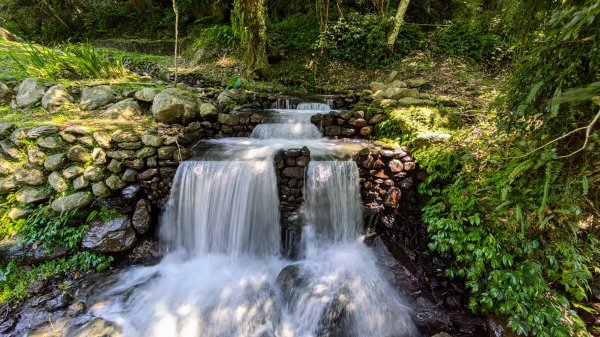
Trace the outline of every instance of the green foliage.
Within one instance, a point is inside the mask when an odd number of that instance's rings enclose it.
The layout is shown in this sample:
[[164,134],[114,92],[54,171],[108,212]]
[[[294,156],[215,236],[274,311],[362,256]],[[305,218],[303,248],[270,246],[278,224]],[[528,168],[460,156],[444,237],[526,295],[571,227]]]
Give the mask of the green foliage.
[[193,64],[197,64],[226,53],[230,49],[234,48],[238,44],[238,40],[235,36],[231,26],[227,25],[216,24],[203,29],[194,37],[193,41],[183,54],[185,58]]
[[319,27],[317,19],[313,16],[302,14],[296,14],[285,18],[284,20],[268,25],[268,45],[271,55],[286,56],[292,56],[292,54],[298,52],[305,53],[314,49],[318,41],[319,35]]
[[486,33],[481,24],[469,19],[458,19],[453,21],[446,27],[441,28],[436,31],[437,44],[433,46],[434,51],[441,53],[448,53],[466,56],[476,61],[482,61],[493,66],[507,60],[509,56],[508,49],[500,36],[490,33]]
[[79,227],[80,221],[75,225],[69,223],[69,221],[78,215],[78,211],[74,210],[67,212],[63,212],[57,215],[54,212],[48,205],[42,205],[33,211],[19,232],[23,235],[25,241],[29,243],[40,242],[49,247],[53,247],[58,246],[70,249],[78,248],[84,233],[88,227],[84,225]]
[[10,209],[17,204],[16,198],[15,194],[10,194],[6,196],[0,205],[0,239],[11,236],[12,234],[16,232],[23,226],[24,220],[13,221],[9,216]]
[[[341,17],[334,23],[329,26],[328,30],[322,33],[320,37],[320,47],[330,55],[337,58],[355,63],[356,64],[365,67],[380,64],[388,55],[387,36],[393,24],[392,17],[384,19],[380,16],[370,14],[362,15],[355,13],[351,13]],[[396,54],[401,55],[421,47],[425,38],[417,26],[409,24],[404,24],[399,34],[395,51]]]
[[108,59],[92,46],[84,44],[68,44],[55,48],[50,48],[28,44],[25,60],[12,56],[13,60],[30,76],[47,79],[57,79],[61,78],[74,79],[99,78],[113,78],[120,77],[125,75],[125,70],[120,60],[113,61]]
[[233,89],[235,89],[236,90],[241,88],[243,84],[243,78],[239,77],[231,77],[227,82],[226,90]]

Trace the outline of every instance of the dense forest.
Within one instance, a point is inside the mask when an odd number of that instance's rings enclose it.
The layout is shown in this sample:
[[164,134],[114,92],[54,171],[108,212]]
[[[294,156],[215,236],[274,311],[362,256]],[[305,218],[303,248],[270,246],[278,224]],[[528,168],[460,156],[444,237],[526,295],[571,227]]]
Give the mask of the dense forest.
[[[600,2],[596,0],[453,0],[449,1],[423,0],[230,0],[0,0],[0,42],[1,81],[38,77],[50,80],[67,79],[71,81],[121,77],[125,67],[150,74],[200,74],[219,86],[269,92],[340,93],[370,98],[359,101],[365,111],[384,110],[386,120],[374,129],[378,141],[414,148],[412,155],[427,177],[417,188],[424,199],[422,218],[428,237],[428,249],[449,261],[445,277],[463,282],[469,297],[468,308],[479,315],[496,314],[507,317],[508,326],[518,335],[545,337],[600,335],[600,257],[599,253],[600,195]],[[435,76],[433,90],[449,92],[452,103],[431,109],[421,107],[403,108],[388,106],[372,82],[393,82],[395,78],[420,77],[425,73]],[[1,301],[17,301],[23,294],[10,294],[16,282],[33,282],[30,276],[7,277],[11,264],[0,266]],[[112,45],[163,42],[169,47],[158,56],[136,50],[122,51],[91,45],[108,42]],[[96,61],[99,71],[67,59],[93,54],[107,63]],[[428,133],[449,135],[445,141],[419,145],[417,135]],[[4,214],[0,223],[0,234],[7,236],[18,227]],[[42,241],[45,235],[24,224],[24,233]],[[54,52],[67,60],[62,67],[51,60]],[[2,209],[5,214],[11,201],[3,201]],[[100,259],[98,265],[111,262]]]

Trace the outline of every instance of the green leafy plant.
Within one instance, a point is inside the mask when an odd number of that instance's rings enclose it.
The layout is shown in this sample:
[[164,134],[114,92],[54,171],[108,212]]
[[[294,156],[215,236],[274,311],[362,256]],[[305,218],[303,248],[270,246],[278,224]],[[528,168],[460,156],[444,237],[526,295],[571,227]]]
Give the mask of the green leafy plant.
[[269,55],[275,55],[283,57],[288,57],[295,53],[305,53],[315,49],[319,36],[319,31],[317,19],[313,16],[302,14],[296,14],[287,17],[283,20],[279,22],[268,24],[269,33],[268,38]]

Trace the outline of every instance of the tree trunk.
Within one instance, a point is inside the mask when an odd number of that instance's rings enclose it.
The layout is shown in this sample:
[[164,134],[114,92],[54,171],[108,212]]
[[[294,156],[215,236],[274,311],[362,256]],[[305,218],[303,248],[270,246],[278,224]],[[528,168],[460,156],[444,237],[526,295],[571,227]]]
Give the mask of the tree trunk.
[[268,63],[266,50],[267,42],[266,19],[265,0],[235,0],[234,11],[238,19],[238,24],[242,27],[237,27],[236,30],[241,31],[241,35],[242,43],[245,48],[245,62],[246,76],[250,78],[263,77],[268,77],[270,74],[270,68]]
[[388,38],[387,44],[389,52],[393,52],[394,48],[395,42],[400,31],[400,29],[404,21],[404,17],[410,0],[400,0],[400,1],[396,15],[394,19],[394,26]]
[[172,4],[175,16],[175,37],[174,58],[174,66],[175,70],[174,85],[176,85],[178,81],[178,48],[179,48],[178,44],[179,33],[178,29],[179,21],[179,11],[177,5],[176,0],[172,0]]

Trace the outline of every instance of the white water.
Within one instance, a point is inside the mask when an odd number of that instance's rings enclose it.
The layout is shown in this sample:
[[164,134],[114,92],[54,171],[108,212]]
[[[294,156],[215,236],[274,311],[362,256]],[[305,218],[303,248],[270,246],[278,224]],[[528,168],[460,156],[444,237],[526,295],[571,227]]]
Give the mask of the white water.
[[[216,152],[206,151],[204,160],[182,163],[176,175],[170,201],[162,219],[161,238],[171,250],[157,266],[134,268],[122,274],[118,283],[111,291],[110,300],[96,305],[91,310],[93,314],[117,323],[127,337],[409,337],[417,335],[409,316],[410,310],[376,267],[374,254],[357,238],[360,233],[360,206],[357,169],[354,163],[341,161],[313,162],[308,169],[306,211],[308,223],[305,227],[306,248],[305,257],[299,261],[287,261],[280,257],[279,214],[272,157],[279,148],[300,147],[306,143],[323,152],[340,150],[336,146],[323,139],[293,141],[278,139],[251,140],[223,139],[213,143],[222,157],[229,156],[229,161],[215,161]],[[298,268],[295,278],[288,273],[290,269]]]

